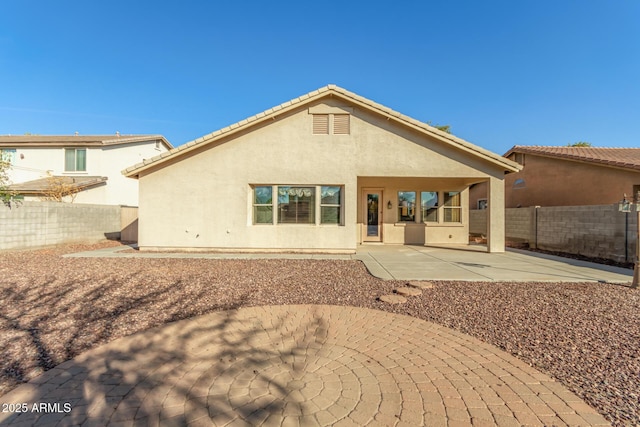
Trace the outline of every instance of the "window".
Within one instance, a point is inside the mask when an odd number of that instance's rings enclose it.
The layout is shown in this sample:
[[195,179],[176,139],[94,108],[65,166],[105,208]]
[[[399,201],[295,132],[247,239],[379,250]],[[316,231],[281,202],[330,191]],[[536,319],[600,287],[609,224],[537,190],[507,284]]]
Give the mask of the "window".
[[311,224],[315,223],[315,187],[309,187],[279,186],[278,189],[278,223],[295,224]]
[[488,205],[488,202],[486,198],[482,198],[484,199],[478,199],[477,202],[477,209],[482,210],[487,209]]
[[272,193],[273,189],[272,186],[258,186],[254,188],[253,212],[254,224],[273,224],[273,200]]
[[438,222],[438,192],[428,191],[422,191],[421,194],[422,220],[422,222]]
[[322,186],[321,189],[320,212],[320,220],[321,224],[334,224],[339,225],[341,222],[341,188],[338,186]]
[[86,148],[80,148],[76,149],[74,148],[65,148],[65,172],[86,172]]
[[313,114],[313,134],[329,134],[329,114]]
[[460,192],[444,192],[444,222],[461,222],[461,201]]
[[0,149],[0,160],[7,163],[11,164],[15,164],[16,160],[16,156],[17,150],[15,149],[10,149],[4,148],[6,149]]
[[[324,224],[342,225],[343,207],[342,192],[343,186],[296,186],[292,185],[276,186],[257,185],[253,187],[252,201],[253,211],[253,224],[311,224],[320,225]],[[317,193],[321,197],[316,197]]]
[[411,222],[415,221],[415,210],[416,192],[400,191],[398,194],[398,220],[402,222]]

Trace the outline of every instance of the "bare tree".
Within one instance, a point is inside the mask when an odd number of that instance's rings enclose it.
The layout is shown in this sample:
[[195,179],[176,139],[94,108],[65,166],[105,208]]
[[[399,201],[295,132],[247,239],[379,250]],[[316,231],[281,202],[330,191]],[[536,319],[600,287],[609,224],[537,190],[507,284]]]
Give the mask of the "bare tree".
[[78,187],[75,185],[73,178],[55,176],[49,173],[47,180],[47,185],[43,192],[41,199],[47,201],[54,201],[61,202],[68,201],[73,204],[79,191]]

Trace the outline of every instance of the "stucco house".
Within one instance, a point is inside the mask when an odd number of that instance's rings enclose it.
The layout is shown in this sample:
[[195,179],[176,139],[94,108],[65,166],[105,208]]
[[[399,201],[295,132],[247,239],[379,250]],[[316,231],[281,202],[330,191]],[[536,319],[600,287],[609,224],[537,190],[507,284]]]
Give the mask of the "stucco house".
[[334,85],[328,85],[128,168],[122,173],[139,181],[139,245],[142,250],[182,249],[189,250],[334,252],[352,253],[361,244],[468,244],[468,201],[469,185],[487,181],[492,208],[488,216],[488,251],[504,252],[504,173],[519,171],[519,166],[512,161]]
[[[505,179],[505,204],[507,208],[534,206],[561,206],[600,205],[616,203],[622,199],[625,193],[630,201],[640,189],[640,148],[571,147],[561,146],[521,146],[515,145],[503,156],[518,163],[523,167],[521,171],[507,175]],[[486,202],[486,187],[483,183],[472,187],[470,201],[471,209],[482,208]]]
[[54,182],[76,190],[75,203],[83,203],[138,206],[138,182],[122,177],[121,170],[129,165],[168,151],[173,147],[162,135],[121,135],[117,133],[113,135],[73,135],[51,136],[29,135],[16,136],[8,135],[0,136],[0,154],[4,160],[10,163],[9,179],[13,185],[9,187],[27,200],[40,200]]

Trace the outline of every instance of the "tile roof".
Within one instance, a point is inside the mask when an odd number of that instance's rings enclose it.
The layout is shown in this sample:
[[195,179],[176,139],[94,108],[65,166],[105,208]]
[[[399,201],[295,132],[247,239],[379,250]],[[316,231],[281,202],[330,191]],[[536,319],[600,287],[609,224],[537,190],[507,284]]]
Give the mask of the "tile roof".
[[507,157],[513,153],[519,153],[532,154],[541,156],[572,160],[605,165],[613,167],[618,167],[627,169],[640,170],[640,148],[617,148],[595,147],[537,146],[521,146],[515,145],[503,156]]
[[[54,176],[54,178],[62,178],[62,183],[70,186],[80,191],[106,182],[109,178],[101,176],[81,176],[77,177],[71,176]],[[50,185],[50,181],[48,177],[35,180],[10,185],[9,189],[20,194],[30,194],[41,195]]]
[[155,140],[160,140],[170,149],[174,147],[161,135],[125,135],[113,134],[111,135],[0,135],[0,147],[10,147],[15,148],[19,146],[45,147],[50,146],[107,146]]
[[395,120],[421,132],[428,134],[461,150],[467,152],[499,165],[508,171],[515,172],[521,169],[518,164],[494,153],[455,136],[439,130],[427,124],[402,114],[375,102],[339,87],[335,85],[328,85],[291,100],[236,123],[199,138],[125,169],[121,172],[129,177],[137,177],[141,171],[157,165],[169,159],[191,151],[226,136],[245,129],[250,126],[274,118],[279,114],[285,113],[300,106],[328,96],[335,96],[374,111],[390,119]]

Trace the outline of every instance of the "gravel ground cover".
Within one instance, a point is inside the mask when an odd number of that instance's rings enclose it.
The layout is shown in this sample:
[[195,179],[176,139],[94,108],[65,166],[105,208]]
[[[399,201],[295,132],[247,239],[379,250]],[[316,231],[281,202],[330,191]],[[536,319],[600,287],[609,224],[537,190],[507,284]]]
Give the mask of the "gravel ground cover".
[[609,284],[434,282],[434,287],[403,305],[387,305],[376,299],[405,282],[379,280],[369,275],[363,265],[356,261],[320,260],[282,260],[131,259],[61,258],[62,254],[94,249],[118,243],[107,242],[97,245],[71,245],[51,249],[0,253],[0,395],[46,370],[85,351],[120,337],[172,321],[215,311],[255,305],[306,304],[350,305],[378,309],[417,317],[465,332],[507,351],[561,381],[616,425],[640,425],[640,291]]

